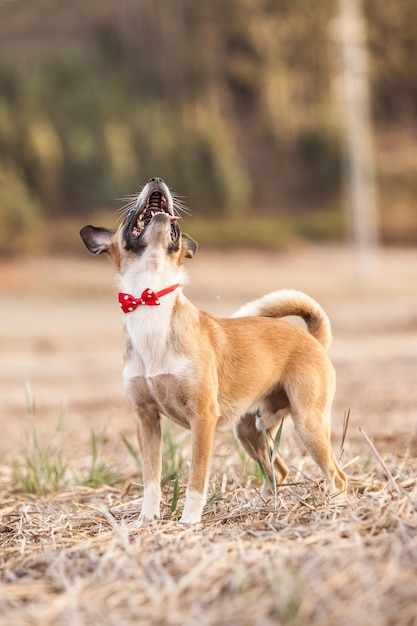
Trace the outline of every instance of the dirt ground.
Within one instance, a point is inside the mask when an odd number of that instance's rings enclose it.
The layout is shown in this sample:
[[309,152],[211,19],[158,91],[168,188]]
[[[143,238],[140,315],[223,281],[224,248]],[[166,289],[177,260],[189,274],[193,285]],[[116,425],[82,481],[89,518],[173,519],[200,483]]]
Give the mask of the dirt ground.
[[[276,500],[266,503],[255,496],[260,482],[225,431],[218,433],[207,504],[201,524],[187,528],[177,522],[184,499],[186,462],[179,483],[179,499],[175,501],[175,481],[164,486],[161,519],[146,526],[136,524],[142,499],[139,470],[122,437],[135,448],[134,417],[121,388],[121,318],[112,267],[103,258],[43,258],[4,262],[0,266],[0,626],[78,626],[151,624],[157,626],[342,626],[374,624],[378,626],[417,626],[415,595],[417,580],[417,266],[415,250],[384,250],[365,266],[349,249],[333,247],[303,247],[285,252],[200,252],[189,264],[190,283],[185,292],[200,307],[225,317],[246,301],[281,287],[306,290],[325,307],[333,324],[334,338],[331,354],[339,379],[333,414],[334,446],[339,454],[344,414],[350,409],[351,417],[341,462],[349,476],[349,499],[335,502],[326,496],[315,464],[307,459],[286,423],[280,452],[290,467],[289,482],[280,489]],[[44,495],[30,493],[16,483],[15,468],[45,467],[58,436],[58,449],[67,467],[64,483]],[[93,460],[117,471],[122,482],[91,485],[74,478],[85,475]],[[189,451],[175,439],[171,468]],[[99,457],[95,457],[91,433],[101,433]],[[35,420],[39,449],[33,445],[29,415]]]
[[[221,316],[228,316],[243,303],[275,289],[292,288],[304,290],[320,302],[330,316],[334,335],[331,356],[336,368],[338,382],[333,414],[333,431],[336,439],[340,434],[345,410],[351,410],[350,439],[358,439],[358,426],[362,426],[370,437],[395,450],[408,448],[417,451],[417,254],[414,250],[384,249],[364,264],[353,249],[338,247],[308,247],[285,252],[238,251],[218,252],[200,250],[187,266],[190,282],[185,294],[201,308]],[[19,449],[27,435],[27,407],[25,388],[28,380],[36,406],[37,426],[47,436],[56,426],[62,414],[76,441],[91,426],[98,429],[106,427],[109,438],[134,432],[134,418],[123,392],[121,381],[122,357],[122,319],[116,301],[116,287],[113,270],[105,258],[95,258],[87,253],[79,258],[36,258],[3,262],[0,266],[0,366],[1,394],[0,415],[2,431],[0,453],[7,454]]]

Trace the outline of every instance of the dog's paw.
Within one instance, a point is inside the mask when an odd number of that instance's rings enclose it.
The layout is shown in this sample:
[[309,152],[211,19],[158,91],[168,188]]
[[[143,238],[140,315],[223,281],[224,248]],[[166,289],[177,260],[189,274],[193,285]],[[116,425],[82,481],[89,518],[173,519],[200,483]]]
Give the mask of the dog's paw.
[[141,515],[137,518],[128,521],[128,529],[132,531],[143,529],[148,527],[155,523],[159,521],[159,515],[155,515],[152,517],[146,517]]
[[184,511],[180,519],[179,523],[184,525],[189,526],[197,524],[201,521],[201,512],[197,511],[189,511],[187,512],[184,508]]
[[151,523],[160,519],[159,511],[158,513],[147,513],[142,511],[139,517],[138,521],[144,525]]
[[349,501],[348,500],[348,496],[346,488],[345,490],[337,492],[330,493],[328,497],[328,501],[330,505],[337,507],[344,507],[348,505]]
[[262,507],[268,504],[274,497],[272,492],[267,483],[264,481],[260,490],[256,491],[255,495],[251,498],[250,502],[250,506],[257,508]]
[[186,499],[184,508],[180,523],[190,525],[199,523],[201,521],[201,517],[206,498],[204,495],[192,490],[187,489],[186,495]]

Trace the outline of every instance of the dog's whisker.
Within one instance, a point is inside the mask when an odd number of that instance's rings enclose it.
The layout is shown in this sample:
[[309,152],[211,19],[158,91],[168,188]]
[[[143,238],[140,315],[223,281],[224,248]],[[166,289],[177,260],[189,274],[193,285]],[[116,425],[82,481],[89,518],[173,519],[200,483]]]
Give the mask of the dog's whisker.
[[175,199],[174,198],[173,203],[174,207],[180,210],[189,214],[191,213],[191,211],[188,206],[179,202]]
[[129,212],[130,209],[135,207],[135,203],[131,203],[126,205],[115,211],[115,215],[122,216],[122,217]]
[[174,209],[181,213],[183,213],[189,216],[191,215],[191,211],[187,206],[187,205],[180,200],[179,200],[177,196],[173,196],[173,205]]
[[128,194],[122,197],[116,198],[116,200],[121,201],[137,199],[139,193],[136,193],[132,194]]
[[137,203],[137,195],[132,195],[130,196],[126,196],[125,198],[121,198],[120,200],[128,202],[114,212],[117,217],[118,215],[118,219],[123,219],[131,209],[135,208],[135,207]]
[[118,198],[115,200],[122,201],[129,201],[129,202],[138,200],[137,199],[139,194],[137,193],[133,194],[129,194],[125,196]]

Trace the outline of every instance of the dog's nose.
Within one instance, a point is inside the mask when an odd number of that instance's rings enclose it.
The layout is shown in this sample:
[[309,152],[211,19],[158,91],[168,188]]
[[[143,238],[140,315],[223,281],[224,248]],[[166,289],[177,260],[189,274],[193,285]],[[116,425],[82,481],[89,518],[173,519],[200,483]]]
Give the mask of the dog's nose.
[[155,183],[159,184],[164,182],[161,178],[157,177],[153,177],[151,178],[150,178],[147,184],[151,183]]

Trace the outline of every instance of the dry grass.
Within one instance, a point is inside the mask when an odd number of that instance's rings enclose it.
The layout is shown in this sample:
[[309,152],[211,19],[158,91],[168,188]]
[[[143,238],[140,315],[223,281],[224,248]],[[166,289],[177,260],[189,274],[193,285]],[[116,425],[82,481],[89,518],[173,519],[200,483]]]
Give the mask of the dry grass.
[[370,455],[351,459],[348,470],[351,476],[351,489],[348,502],[336,503],[325,498],[313,464],[304,459],[301,471],[295,473],[294,484],[280,490],[276,503],[254,503],[254,476],[242,477],[242,466],[235,451],[226,464],[214,466],[212,491],[217,497],[207,506],[202,524],[190,528],[180,525],[171,514],[172,490],[165,487],[162,520],[142,528],[136,524],[141,499],[130,479],[120,488],[69,487],[46,498],[11,492],[11,468],[7,465],[1,466],[1,503],[0,624],[84,625],[91,624],[114,625],[140,623],[180,625],[211,624],[368,624],[388,625],[417,624],[416,594],[417,582],[417,464],[415,460],[379,454],[371,442],[365,439],[362,446]]
[[[142,624],[263,626],[269,624],[407,626],[417,625],[417,388],[416,383],[417,357],[417,267],[414,250],[381,250],[379,264],[367,289],[357,287],[353,257],[344,250],[322,247],[283,254],[209,253],[201,252],[189,271],[193,276],[188,295],[202,308],[226,316],[247,300],[282,286],[310,291],[329,311],[334,331],[332,358],[337,370],[338,387],[333,414],[333,431],[338,451],[343,413],[351,407],[351,421],[342,460],[352,481],[347,506],[338,506],[325,498],[315,465],[302,455],[285,424],[281,451],[290,467],[292,485],[279,491],[277,505],[253,502],[259,482],[252,467],[246,465],[225,432],[217,436],[209,503],[201,525],[187,529],[177,523],[183,504],[188,440],[171,438],[165,457],[165,476],[180,471],[178,510],[175,506],[175,478],[164,485],[163,520],[145,528],[134,526],[141,503],[137,466],[121,437],[135,448],[133,412],[129,410],[121,383],[121,330],[110,266],[93,259],[38,259],[0,266],[0,371],[2,375],[0,420],[2,435],[0,450],[0,625],[95,626]],[[48,495],[24,495],[26,466],[38,449],[46,453],[37,456]],[[28,451],[23,373],[29,376],[36,401],[36,439]],[[110,478],[109,470],[122,479],[111,487],[99,485]],[[61,408],[65,414],[61,431],[56,427]],[[52,489],[54,475],[60,479],[59,486]],[[359,432],[362,425],[370,440]]]

